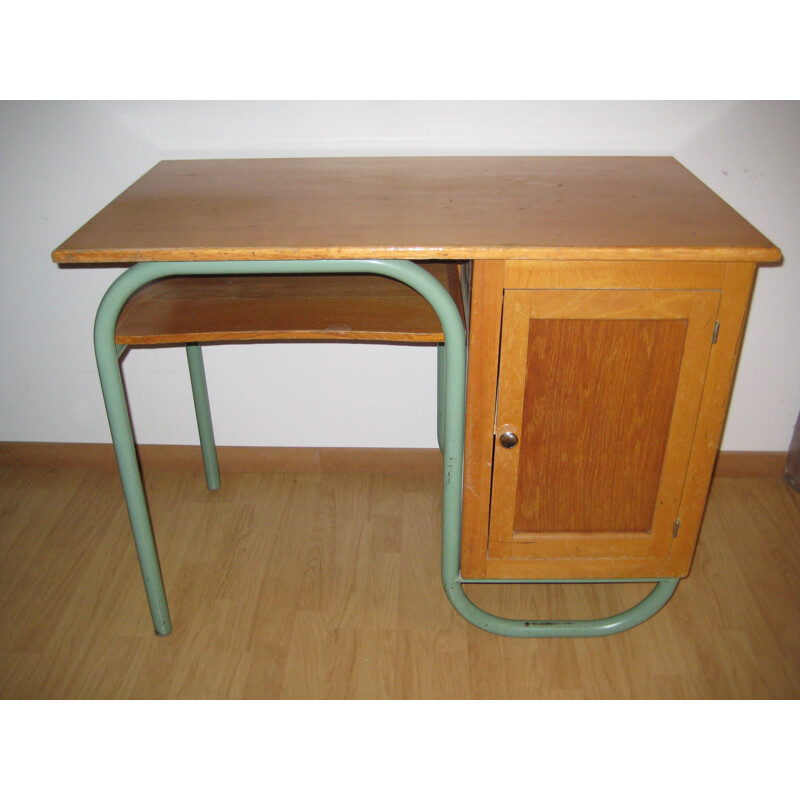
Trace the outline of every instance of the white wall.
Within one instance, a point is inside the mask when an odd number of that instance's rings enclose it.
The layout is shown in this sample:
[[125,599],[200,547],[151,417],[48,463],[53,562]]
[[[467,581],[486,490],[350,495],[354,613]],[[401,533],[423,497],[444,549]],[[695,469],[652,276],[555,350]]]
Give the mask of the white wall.
[[[551,154],[674,155],[780,247],[785,255],[783,267],[761,269],[723,445],[726,450],[787,450],[800,402],[800,103],[700,102],[128,102],[0,102],[0,426],[0,441],[109,441],[91,345],[92,315],[117,269],[57,268],[50,260],[50,251],[157,161],[166,158],[448,154]],[[432,348],[287,344],[206,347],[206,365],[218,443],[240,445],[435,447],[435,358]],[[179,348],[131,351],[124,366],[138,441],[193,444],[197,437],[184,356]]]

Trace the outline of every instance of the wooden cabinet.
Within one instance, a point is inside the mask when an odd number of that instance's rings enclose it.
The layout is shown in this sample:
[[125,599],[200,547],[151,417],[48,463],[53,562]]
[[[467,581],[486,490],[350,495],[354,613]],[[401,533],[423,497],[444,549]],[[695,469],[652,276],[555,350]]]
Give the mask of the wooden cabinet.
[[[754,264],[637,261],[534,261],[476,262],[473,269],[462,566],[463,577],[563,579],[586,578],[680,577],[689,574],[727,404],[754,273]],[[497,374],[496,391],[484,377]]]

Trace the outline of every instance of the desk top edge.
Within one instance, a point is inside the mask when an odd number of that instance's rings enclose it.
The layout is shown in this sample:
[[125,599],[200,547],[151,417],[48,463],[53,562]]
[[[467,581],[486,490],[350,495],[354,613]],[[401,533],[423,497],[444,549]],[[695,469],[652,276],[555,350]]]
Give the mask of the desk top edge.
[[777,247],[650,248],[532,247],[480,248],[459,246],[432,248],[353,247],[288,249],[282,248],[231,248],[194,250],[190,249],[116,250],[69,250],[62,247],[52,251],[52,260],[60,266],[70,267],[116,267],[142,262],[258,261],[383,259],[464,261],[471,260],[494,261],[518,260],[587,261],[746,262],[767,266],[777,265],[783,255]]
[[481,259],[741,261],[776,262],[782,257],[779,249],[672,156],[397,156],[381,157],[168,160],[159,162],[51,253],[58,264],[119,264],[146,261],[275,260],[338,258]]

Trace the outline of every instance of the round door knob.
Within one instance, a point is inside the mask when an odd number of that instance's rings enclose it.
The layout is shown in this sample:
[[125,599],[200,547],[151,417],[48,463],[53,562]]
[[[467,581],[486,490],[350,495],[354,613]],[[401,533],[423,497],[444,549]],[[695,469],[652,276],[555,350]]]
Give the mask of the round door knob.
[[509,449],[515,447],[518,443],[518,439],[517,435],[511,432],[504,432],[499,438],[500,444],[505,448]]

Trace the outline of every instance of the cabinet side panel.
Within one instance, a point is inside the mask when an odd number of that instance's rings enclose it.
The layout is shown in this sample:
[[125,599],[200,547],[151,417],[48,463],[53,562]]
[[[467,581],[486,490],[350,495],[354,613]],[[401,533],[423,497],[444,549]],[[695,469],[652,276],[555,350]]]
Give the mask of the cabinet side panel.
[[529,324],[526,385],[523,409],[519,487],[526,487],[517,493],[514,530],[529,532],[648,532],[651,526],[672,413],[687,327],[686,320],[532,319]]
[[754,263],[734,262],[727,264],[718,316],[719,327],[717,340],[712,349],[690,458],[686,488],[681,501],[680,513],[681,527],[670,554],[670,560],[678,574],[685,576],[690,570],[704,513],[713,470],[725,422],[755,280],[756,267]]
[[504,261],[474,261],[472,269],[469,333],[463,507],[461,572],[464,577],[475,578],[485,577],[488,542],[489,508],[491,491],[495,412],[503,296]]

